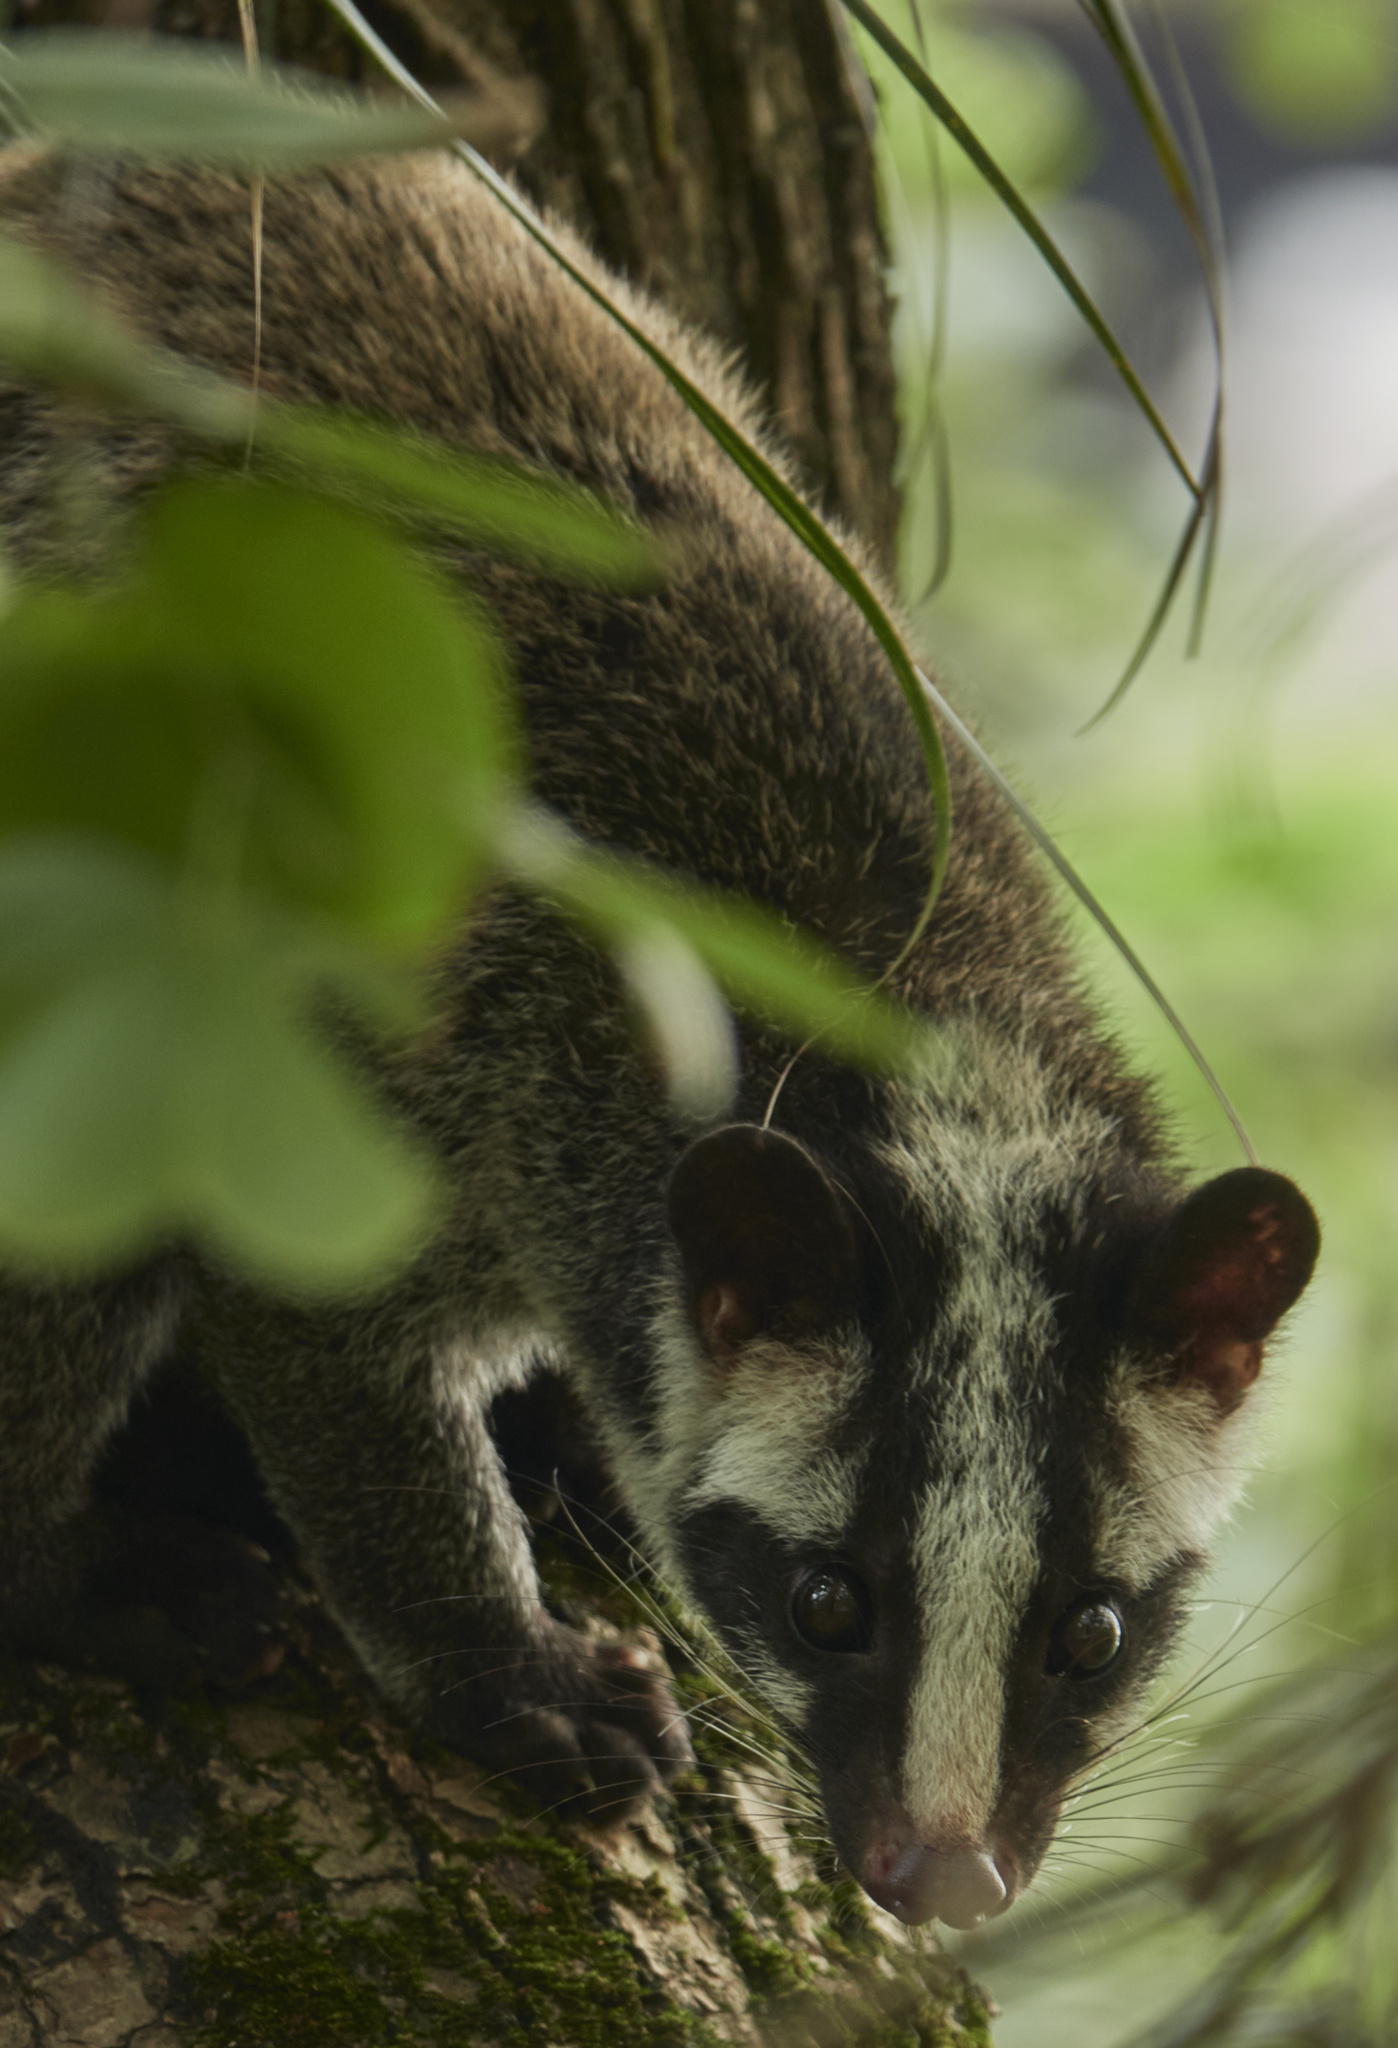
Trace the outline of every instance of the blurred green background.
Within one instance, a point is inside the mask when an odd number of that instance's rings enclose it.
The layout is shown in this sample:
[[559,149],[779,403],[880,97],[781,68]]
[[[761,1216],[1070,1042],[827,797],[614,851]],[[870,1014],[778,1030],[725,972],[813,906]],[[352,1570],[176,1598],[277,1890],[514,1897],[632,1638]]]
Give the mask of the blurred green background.
[[[1236,1630],[1229,1658],[1170,1732],[1199,1745],[1173,1781],[1114,1799],[1071,1835],[1045,1906],[1178,1838],[1208,1779],[1210,1716],[1267,1698],[1261,1681],[1373,1636],[1398,1610],[1398,758],[1398,18],[1392,0],[1213,0],[1165,9],[1214,162],[1231,267],[1225,514],[1202,657],[1186,661],[1187,599],[1122,705],[1086,735],[1074,736],[1111,691],[1151,607],[1188,506],[1183,488],[1042,261],[949,141],[929,145],[927,117],[884,59],[866,50],[879,89],[898,270],[908,448],[904,592],[916,601],[937,553],[936,409],[950,456],[951,573],[916,613],[919,636],[945,683],[1186,1017],[1245,1121],[1262,1161],[1294,1176],[1315,1201],[1327,1235],[1318,1281],[1269,1367],[1268,1458],[1225,1539],[1183,1671]],[[1191,463],[1203,454],[1213,371],[1199,275],[1138,121],[1091,25],[1073,0],[922,5],[927,68],[1044,216],[1128,346]],[[1213,1935],[1193,1921],[1148,1950],[1082,1946],[1074,1932],[1019,1964],[1002,1941],[988,1969],[1004,2048],[1132,2040],[1214,1957]],[[1190,1064],[1120,962],[1089,932],[1095,982],[1123,1035],[1163,1077],[1187,1159],[1202,1175],[1241,1162],[1236,1140]],[[1163,85],[1171,82],[1168,52],[1144,8],[1132,10]],[[884,15],[914,45],[918,24],[891,0]],[[1333,2038],[1264,2028],[1258,2039]],[[938,286],[946,335],[936,374]]]

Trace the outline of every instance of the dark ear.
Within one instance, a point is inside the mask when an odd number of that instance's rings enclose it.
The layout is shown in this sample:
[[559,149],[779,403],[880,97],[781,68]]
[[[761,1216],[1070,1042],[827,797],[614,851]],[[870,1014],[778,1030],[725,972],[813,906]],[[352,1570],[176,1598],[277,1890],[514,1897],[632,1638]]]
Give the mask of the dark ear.
[[1228,1172],[1196,1189],[1181,1205],[1141,1264],[1127,1300],[1127,1322],[1130,1332],[1173,1354],[1179,1376],[1205,1386],[1225,1415],[1238,1405],[1260,1370],[1264,1342],[1307,1284],[1319,1250],[1319,1228],[1308,1201],[1289,1179],[1251,1166]]
[[668,1188],[667,1214],[684,1260],[690,1312],[712,1358],[726,1365],[752,1337],[768,1334],[797,1339],[834,1326],[854,1313],[858,1288],[858,1260],[852,1229],[840,1197],[813,1158],[794,1140],[758,1126],[730,1125],[697,1141],[680,1160]]

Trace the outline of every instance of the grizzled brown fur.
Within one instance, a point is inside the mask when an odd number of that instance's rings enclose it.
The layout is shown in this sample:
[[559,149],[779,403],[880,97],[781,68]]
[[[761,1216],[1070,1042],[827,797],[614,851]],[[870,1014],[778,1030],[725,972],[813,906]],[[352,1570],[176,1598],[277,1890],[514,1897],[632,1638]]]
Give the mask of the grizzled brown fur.
[[[492,1395],[546,1364],[570,1373],[649,1542],[725,1629],[751,1656],[814,1749],[841,1853],[877,1896],[907,1918],[978,1916],[1032,1871],[1066,1780],[1086,1755],[1088,1717],[1069,1709],[1041,1631],[1102,1565],[1087,1502],[1125,1456],[1118,1412],[1126,1273],[1178,1204],[1149,1094],[1092,1022],[1041,883],[1000,803],[953,748],[954,850],[944,898],[898,983],[907,999],[987,1055],[980,1097],[963,1072],[944,1100],[888,1087],[806,1053],[784,1086],[774,1133],[752,1134],[792,1047],[744,1025],[736,1134],[673,1179],[696,1134],[669,1107],[606,962],[553,916],[502,891],[441,949],[437,1024],[385,1072],[385,1087],[446,1163],[454,1204],[438,1239],[403,1279],[373,1296],[313,1307],[277,1301],[180,1252],[91,1292],[9,1289],[0,1301],[0,1619],[21,1643],[153,1663],[208,1621],[194,1573],[162,1578],[151,1532],[86,1503],[86,1475],[137,1387],[180,1328],[217,1379],[340,1623],[383,1689],[442,1737],[559,1795],[621,1800],[686,1753],[662,1683],[624,1650],[600,1650],[547,1616],[484,1415]],[[260,362],[270,395],[354,408],[581,483],[684,536],[681,571],[643,595],[584,590],[478,554],[449,555],[500,622],[518,670],[537,793],[586,835],[769,904],[876,973],[913,927],[927,882],[933,823],[915,727],[872,636],[849,602],[723,455],[651,365],[458,164],[436,157],[268,185]],[[148,334],[193,360],[246,380],[254,347],[250,198],[237,179],[139,170],[77,172],[16,154],[0,180],[0,215],[76,262]],[[992,1812],[998,1720],[986,1723],[954,1828],[926,1779],[962,1768],[917,1663],[937,1637],[924,1586],[938,1511],[965,1536],[984,1503],[936,1507],[998,1420],[1043,1434],[1016,1471],[981,1459],[1015,1529],[1048,1531],[1042,1574],[1001,1629],[1017,1678],[1006,1757],[1001,1835]],[[793,1637],[785,1591],[813,1539],[799,1443],[763,1494],[773,1444],[796,1412],[821,1439],[823,1501],[849,1506],[848,1535],[820,1539],[864,1571],[878,1628],[854,1655],[820,1659]],[[54,560],[44,509],[52,417],[27,394],[0,398],[0,508],[21,561]],[[714,348],[611,279],[609,285],[697,383],[766,446],[748,391]],[[1132,1669],[1154,1668],[1195,1562],[1167,1532],[1159,1556],[1119,1504],[1117,1550],[1162,1617]],[[101,460],[123,492],[159,478],[176,454],[157,434],[105,430]],[[734,1424],[733,1503],[704,1463],[770,1362],[783,1394],[768,1434]],[[1265,1201],[1286,1202],[1264,1175],[1208,1211],[1230,1257]],[[133,1650],[110,1615],[120,1559],[152,1585]],[[1214,1254],[1195,1232],[1168,1270],[1185,1291]],[[1299,1222],[1275,1298],[1279,1314],[1308,1271]],[[809,1287],[790,1262],[828,1240],[841,1257]],[[753,1277],[751,1248],[766,1233],[787,1263]],[[937,1374],[970,1376],[941,1428]],[[1179,1304],[1150,1298],[1139,1314],[1174,1332]],[[1233,1356],[1206,1331],[1199,1352],[1220,1372]],[[962,1318],[949,1352],[938,1335],[948,1301]],[[1023,1398],[1000,1388],[1022,1351]],[[938,1129],[963,1180],[941,1174]],[[1065,1503],[1036,1505],[1042,1472]]]

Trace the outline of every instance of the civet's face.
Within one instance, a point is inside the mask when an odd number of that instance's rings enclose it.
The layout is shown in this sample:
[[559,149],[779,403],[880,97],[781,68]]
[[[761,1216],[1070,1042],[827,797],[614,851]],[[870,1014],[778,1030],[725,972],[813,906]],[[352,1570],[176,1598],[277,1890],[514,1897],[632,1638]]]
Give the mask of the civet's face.
[[873,1899],[905,1921],[970,1926],[1004,1909],[1034,1876],[1073,1778],[1129,1729],[1180,1624],[1184,1594],[1246,1465],[1246,1401],[1267,1336],[1308,1279],[1319,1239],[1309,1207],[1288,1180],[1253,1168],[1222,1176],[1180,1202],[1140,1180],[1096,1170],[1092,1132],[1037,1132],[991,1147],[981,1129],[943,1117],[903,1129],[852,1177],[831,1175],[789,1137],[737,1125],[700,1140],[680,1163],[669,1198],[685,1283],[657,1325],[664,1394],[654,1485],[671,1566],[815,1764],[834,1847]]

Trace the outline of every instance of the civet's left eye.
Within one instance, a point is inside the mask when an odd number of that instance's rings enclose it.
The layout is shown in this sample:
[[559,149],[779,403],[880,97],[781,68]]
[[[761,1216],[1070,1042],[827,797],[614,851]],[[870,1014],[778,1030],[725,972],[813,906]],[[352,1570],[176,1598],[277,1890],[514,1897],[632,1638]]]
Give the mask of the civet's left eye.
[[1121,1615],[1111,1602],[1099,1597],[1088,1597],[1077,1602],[1060,1617],[1051,1635],[1046,1667],[1050,1674],[1079,1678],[1092,1678],[1105,1671],[1117,1658],[1125,1638]]
[[864,1585],[854,1574],[838,1566],[819,1566],[804,1572],[795,1584],[790,1605],[791,1620],[797,1632],[812,1649],[836,1653],[861,1653],[868,1649],[872,1633],[872,1605]]

